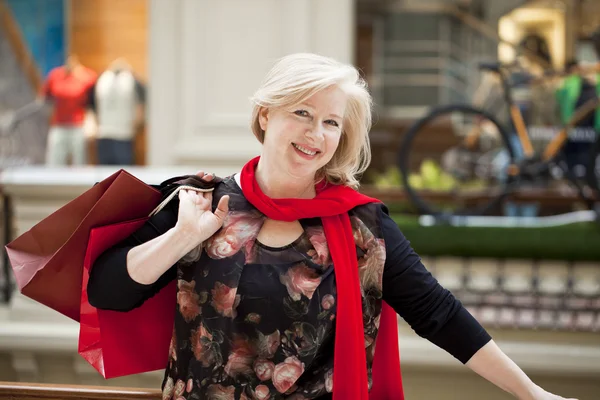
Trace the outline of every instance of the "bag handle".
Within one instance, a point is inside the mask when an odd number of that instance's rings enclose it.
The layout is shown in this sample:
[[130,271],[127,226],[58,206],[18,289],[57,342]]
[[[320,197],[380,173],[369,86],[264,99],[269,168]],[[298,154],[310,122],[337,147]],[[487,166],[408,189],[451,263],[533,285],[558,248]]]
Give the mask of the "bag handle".
[[177,187],[149,214],[149,218],[155,215],[160,211],[177,195],[180,190],[191,190],[202,193],[211,192],[214,190],[214,187],[210,188],[201,188],[189,185],[182,185]]

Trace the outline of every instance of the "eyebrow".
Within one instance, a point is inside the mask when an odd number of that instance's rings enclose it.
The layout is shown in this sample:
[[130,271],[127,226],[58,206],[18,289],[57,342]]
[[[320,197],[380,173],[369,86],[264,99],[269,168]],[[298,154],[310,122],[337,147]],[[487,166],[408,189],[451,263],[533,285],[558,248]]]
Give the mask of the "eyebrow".
[[[306,105],[314,109],[316,107],[311,103],[306,101],[301,103],[302,104]],[[343,118],[338,115],[334,113],[332,113],[328,115],[337,118],[341,120],[343,120]]]

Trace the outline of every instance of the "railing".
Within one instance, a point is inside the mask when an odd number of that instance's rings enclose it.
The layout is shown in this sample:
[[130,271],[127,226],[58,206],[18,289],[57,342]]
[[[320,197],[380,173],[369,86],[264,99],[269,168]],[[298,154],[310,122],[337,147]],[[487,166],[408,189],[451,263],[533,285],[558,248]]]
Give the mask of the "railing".
[[89,400],[128,400],[132,399],[147,400],[156,400],[161,399],[161,393],[157,390],[126,388],[65,385],[58,385],[27,383],[0,382],[0,398],[10,400],[61,400],[66,399]]
[[42,85],[42,77],[36,63],[23,39],[19,28],[13,18],[10,10],[4,0],[0,0],[0,28],[6,36],[10,44],[17,59],[17,61],[27,77],[33,89],[36,91],[40,89]]

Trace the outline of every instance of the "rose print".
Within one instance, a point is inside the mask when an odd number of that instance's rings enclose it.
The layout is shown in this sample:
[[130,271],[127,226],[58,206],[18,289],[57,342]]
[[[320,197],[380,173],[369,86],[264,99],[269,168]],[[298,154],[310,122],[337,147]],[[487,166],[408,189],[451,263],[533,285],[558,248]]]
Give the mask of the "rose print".
[[381,291],[382,283],[382,279],[386,253],[385,248],[385,243],[383,239],[377,239],[369,228],[358,218],[354,216],[351,219],[355,244],[366,253],[365,255],[358,260],[361,286],[364,291],[375,288]]
[[162,391],[162,399],[165,400],[171,400],[173,396],[174,390],[174,381],[172,377],[169,377],[165,383],[165,384]]
[[183,395],[185,388],[185,384],[182,380],[178,379],[175,385],[174,390],[174,397],[178,397],[182,395]]
[[351,222],[355,244],[361,249],[365,250],[371,245],[371,241],[375,239],[374,235],[371,231],[364,223],[364,222],[355,216],[351,217]]
[[211,290],[212,297],[211,304],[218,313],[226,317],[234,318],[237,314],[235,310],[239,304],[240,296],[235,294],[237,293],[237,288],[232,288],[227,286],[220,282],[216,282],[215,288]]
[[274,363],[268,360],[263,359],[259,359],[254,362],[254,370],[259,380],[263,381],[267,381],[272,379],[273,372],[275,367]]
[[359,274],[362,288],[366,291],[374,287],[381,291],[382,285],[383,273],[386,256],[385,243],[383,239],[376,239],[371,241],[364,257],[358,260]]
[[311,299],[315,291],[321,282],[321,277],[312,269],[304,264],[297,264],[297,265],[289,269],[285,275],[280,276],[281,283],[285,285],[291,298],[295,301],[301,300],[301,295],[303,295],[310,299]]
[[276,365],[273,372],[272,382],[276,390],[281,393],[285,393],[292,387],[302,374],[304,371],[304,364],[299,359],[294,356],[285,359],[285,361]]
[[214,259],[220,259],[230,257],[237,253],[250,241],[254,240],[263,224],[264,218],[261,214],[238,211],[230,211],[226,217],[222,228],[204,243],[208,256]]
[[333,369],[330,369],[326,372],[325,377],[325,388],[328,393],[332,393],[333,389]]
[[267,385],[258,385],[255,390],[254,393],[254,398],[257,400],[264,400],[269,399],[270,395],[270,391]]
[[255,351],[254,351],[248,338],[244,336],[238,335],[234,340],[231,353],[229,355],[227,363],[224,369],[226,374],[234,378],[238,375],[242,374],[245,375],[251,375],[253,372],[253,362],[256,356]]
[[374,338],[368,335],[366,335],[364,336],[365,348],[367,348],[373,344],[374,342]]
[[177,347],[176,345],[177,341],[176,332],[174,328],[170,343],[170,347],[169,352],[171,361],[172,360],[177,361]]
[[192,391],[194,383],[192,378],[188,379],[186,387],[186,392],[188,393]]
[[204,367],[207,367],[215,365],[221,365],[222,363],[219,344],[213,340],[213,335],[201,323],[197,330],[192,331],[191,340],[192,351],[196,359],[201,362]]
[[323,227],[306,227],[306,234],[314,249],[311,249],[308,253],[312,258],[313,262],[320,265],[330,265],[330,256],[328,247]]
[[200,297],[195,291],[195,281],[188,282],[184,280],[178,280],[177,304],[178,303],[180,312],[185,321],[189,323],[197,317],[201,312],[201,308],[199,304]]
[[221,385],[217,384],[213,384],[208,387],[207,392],[207,400],[234,400],[235,392],[235,386],[229,386],[225,387]]
[[255,324],[259,324],[261,320],[261,315],[256,313],[249,313],[246,317],[246,322],[254,323]]
[[324,310],[328,310],[332,308],[335,303],[335,298],[330,294],[328,294],[324,296],[321,302],[322,307]]
[[257,256],[257,252],[258,254],[257,248],[255,245],[255,241],[253,238],[252,240],[248,240],[244,246],[243,246],[242,250],[245,256],[245,264],[251,264],[256,262]]
[[258,355],[264,358],[272,358],[275,354],[281,343],[281,336],[279,330],[277,330],[269,335],[265,335],[261,332],[257,330],[258,337],[256,345],[258,351]]

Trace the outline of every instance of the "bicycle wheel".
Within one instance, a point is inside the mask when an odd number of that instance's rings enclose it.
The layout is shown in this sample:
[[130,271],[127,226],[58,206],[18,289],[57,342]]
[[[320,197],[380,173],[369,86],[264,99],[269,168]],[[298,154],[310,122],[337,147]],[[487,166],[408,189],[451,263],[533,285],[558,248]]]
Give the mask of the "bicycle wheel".
[[421,213],[435,215],[483,215],[493,209],[507,193],[511,177],[507,172],[508,168],[514,161],[514,152],[506,132],[494,117],[481,110],[465,105],[450,105],[437,108],[411,126],[403,138],[398,155],[398,162],[404,187],[409,198]]

